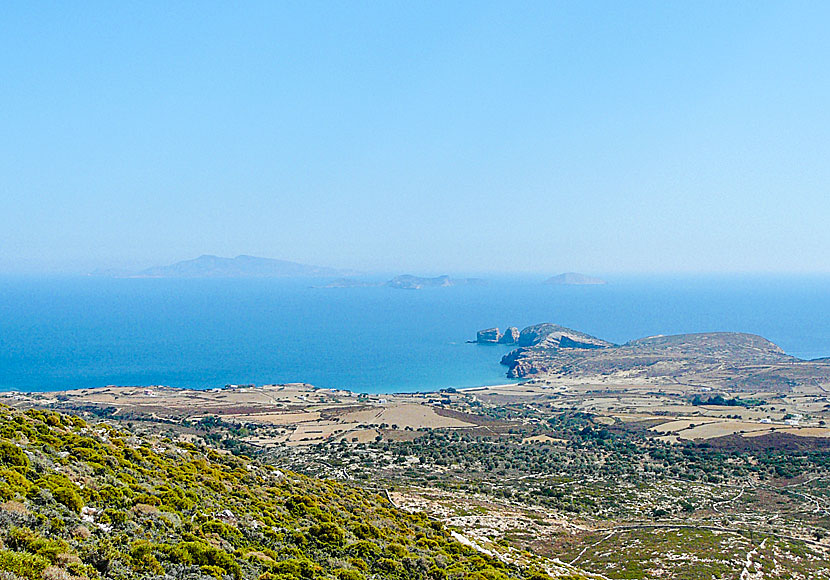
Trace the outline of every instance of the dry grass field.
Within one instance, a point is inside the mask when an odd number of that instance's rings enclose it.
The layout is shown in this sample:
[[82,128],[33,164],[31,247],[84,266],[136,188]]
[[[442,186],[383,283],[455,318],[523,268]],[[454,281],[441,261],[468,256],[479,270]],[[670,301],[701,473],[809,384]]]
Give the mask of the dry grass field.
[[257,445],[304,445],[332,439],[361,442],[375,439],[383,429],[468,429],[480,424],[477,406],[528,405],[543,414],[578,411],[591,414],[597,423],[609,426],[616,424],[646,425],[654,435],[666,441],[705,440],[732,435],[751,437],[777,432],[806,437],[830,437],[830,404],[827,394],[800,387],[789,393],[761,391],[725,395],[762,402],[751,406],[691,405],[694,396],[706,398],[719,392],[711,386],[616,380],[594,376],[594,380],[536,379],[527,382],[459,390],[455,392],[419,394],[390,394],[361,396],[345,391],[318,389],[306,384],[239,386],[203,391],[157,387],[111,387],[42,394],[4,393],[3,400],[14,406],[39,406],[68,409],[95,409],[112,417],[135,420],[197,421],[214,415],[229,423],[252,424],[275,429],[267,436],[258,435]]

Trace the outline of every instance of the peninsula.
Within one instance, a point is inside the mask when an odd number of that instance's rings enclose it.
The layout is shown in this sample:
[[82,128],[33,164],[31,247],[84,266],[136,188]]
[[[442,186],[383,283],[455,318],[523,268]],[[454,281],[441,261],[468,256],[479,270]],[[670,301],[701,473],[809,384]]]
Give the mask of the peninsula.
[[[543,378],[554,377],[585,380],[643,381],[654,384],[671,382],[700,383],[734,391],[762,389],[784,392],[800,385],[830,385],[830,363],[828,359],[802,360],[787,354],[771,341],[757,335],[734,332],[717,332],[646,337],[618,345],[591,335],[554,324],[544,323],[523,328],[516,341],[518,348],[503,356],[501,363],[509,368],[507,376],[513,378]],[[491,342],[493,328],[478,332],[477,342]]]

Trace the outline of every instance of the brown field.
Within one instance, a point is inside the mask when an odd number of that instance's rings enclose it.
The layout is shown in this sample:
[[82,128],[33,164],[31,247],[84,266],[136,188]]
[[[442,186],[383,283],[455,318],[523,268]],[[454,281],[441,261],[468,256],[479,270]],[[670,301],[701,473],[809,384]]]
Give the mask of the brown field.
[[249,422],[274,425],[289,425],[317,421],[321,419],[321,415],[319,411],[310,411],[306,412],[266,413],[227,414],[222,416],[227,420],[236,420],[240,422]]
[[787,433],[805,437],[830,437],[830,429],[815,427],[796,427],[787,425],[731,420],[684,418],[667,422],[650,428],[653,431],[684,440],[708,439],[730,435],[737,433],[747,437],[755,437],[773,432]]
[[456,418],[439,415],[434,408],[428,405],[413,403],[405,403],[401,404],[392,404],[380,406],[373,409],[362,410],[347,414],[343,417],[344,421],[367,424],[381,424],[396,425],[400,428],[410,427],[415,428],[425,427],[430,428],[446,428],[469,427],[475,425],[470,422],[466,422]]

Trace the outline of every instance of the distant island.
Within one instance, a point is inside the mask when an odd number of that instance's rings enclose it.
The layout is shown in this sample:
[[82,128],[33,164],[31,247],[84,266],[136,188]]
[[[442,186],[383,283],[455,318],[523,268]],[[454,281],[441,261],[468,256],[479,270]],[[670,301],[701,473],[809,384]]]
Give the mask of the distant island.
[[131,274],[123,274],[118,277],[143,278],[289,278],[347,276],[357,275],[357,272],[304,264],[283,260],[243,255],[232,258],[226,258],[213,255],[203,255],[195,259],[178,262],[171,265],[153,267]]
[[585,275],[580,273],[572,272],[567,272],[552,277],[545,280],[544,284],[551,285],[604,285],[608,283],[605,280],[598,278]]
[[386,287],[398,289],[420,289],[432,287],[448,287],[470,285],[481,285],[486,284],[485,280],[478,278],[467,278],[455,279],[445,275],[434,277],[421,277],[407,274],[397,276],[385,282],[364,282],[357,280],[346,278],[337,279],[322,287],[327,288],[381,287]]
[[408,275],[400,275],[383,284],[388,287],[402,289],[419,289],[427,287],[448,287],[466,285],[478,285],[486,283],[482,279],[474,278],[453,279],[446,275],[431,278]]

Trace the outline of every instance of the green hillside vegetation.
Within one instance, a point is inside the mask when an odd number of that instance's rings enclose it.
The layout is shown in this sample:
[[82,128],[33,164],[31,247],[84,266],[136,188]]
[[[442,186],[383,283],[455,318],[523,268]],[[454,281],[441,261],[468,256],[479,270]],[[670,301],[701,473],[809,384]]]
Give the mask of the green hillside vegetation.
[[306,477],[209,448],[158,438],[142,438],[107,424],[88,424],[78,417],[46,411],[19,412],[0,407],[0,580],[47,580],[153,578],[243,580],[361,580],[382,579],[469,580],[546,579],[545,574],[508,565],[456,542],[442,526],[423,515],[401,512],[374,493],[330,481]]

